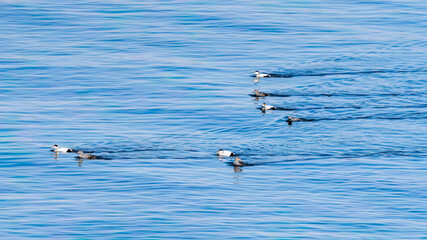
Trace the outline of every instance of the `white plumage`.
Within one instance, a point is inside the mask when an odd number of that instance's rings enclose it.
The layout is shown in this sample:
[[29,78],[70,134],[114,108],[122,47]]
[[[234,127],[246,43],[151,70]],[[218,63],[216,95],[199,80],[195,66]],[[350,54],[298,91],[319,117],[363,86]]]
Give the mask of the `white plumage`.
[[55,144],[55,146],[54,144],[51,148],[53,149],[51,151],[64,153],[69,152],[73,152],[73,150],[69,148],[59,147],[59,146]]
[[271,77],[271,75],[263,73],[258,72],[260,71],[256,71],[253,73],[258,80],[260,78]]
[[235,156],[236,154],[230,151],[226,151],[226,150],[221,149],[219,150],[218,150],[216,154],[219,156],[226,157]]
[[267,105],[264,103],[263,102],[262,109],[263,111],[270,110],[277,110],[277,108],[276,107],[271,105]]

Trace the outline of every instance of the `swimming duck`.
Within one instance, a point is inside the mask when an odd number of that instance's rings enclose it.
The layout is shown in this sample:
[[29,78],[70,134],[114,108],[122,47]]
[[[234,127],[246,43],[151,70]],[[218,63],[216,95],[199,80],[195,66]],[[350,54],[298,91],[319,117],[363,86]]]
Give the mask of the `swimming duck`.
[[235,159],[233,165],[236,166],[244,166],[245,164],[241,159],[240,157],[235,157]]
[[254,73],[253,73],[258,80],[259,82],[259,78],[262,78],[271,77],[271,75],[263,73],[261,73],[257,70],[258,71],[254,71]]
[[93,155],[89,154],[84,154],[83,151],[80,150],[76,153],[80,155],[76,157],[79,157],[77,158],[90,159],[97,159],[97,157]]
[[56,144],[51,147],[53,149],[50,151],[57,152],[65,153],[67,152],[71,152],[75,151],[69,148],[62,148],[60,147]]
[[277,110],[277,108],[276,107],[271,105],[266,105],[264,102],[261,109],[262,110],[264,111],[269,110]]
[[253,93],[254,93],[256,97],[265,97],[270,95],[267,93],[261,92],[258,90],[254,90]]
[[294,117],[288,116],[288,119],[285,121],[288,122],[288,125],[292,125],[292,122],[302,121],[304,120],[300,118],[296,118]]
[[219,156],[228,157],[232,156],[236,156],[236,154],[234,152],[228,151],[221,149],[220,148],[216,154]]

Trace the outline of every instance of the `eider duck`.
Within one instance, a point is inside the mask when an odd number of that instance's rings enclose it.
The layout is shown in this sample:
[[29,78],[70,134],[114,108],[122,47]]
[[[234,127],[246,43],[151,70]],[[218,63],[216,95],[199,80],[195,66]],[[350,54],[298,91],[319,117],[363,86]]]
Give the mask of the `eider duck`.
[[266,105],[264,102],[261,109],[262,110],[264,111],[269,110],[277,110],[277,108],[276,107],[271,105]]
[[76,157],[79,157],[77,158],[88,159],[97,159],[97,157],[93,155],[89,154],[84,154],[83,151],[80,150],[76,153],[80,155]]
[[69,148],[62,148],[60,147],[56,144],[51,147],[52,149],[51,151],[59,153],[58,152],[64,153],[69,152],[73,152],[73,150]]
[[271,77],[271,75],[263,73],[260,73],[257,69],[253,74],[255,75],[256,79],[260,80],[258,79],[260,78]]
[[244,166],[245,164],[241,159],[240,157],[235,157],[235,159],[233,165],[236,166]]
[[292,125],[292,122],[302,121],[304,120],[300,118],[296,118],[294,117],[288,116],[288,119],[285,121],[288,122],[288,125]]
[[254,93],[256,97],[265,97],[270,95],[267,93],[261,92],[258,90],[254,90],[253,93]]
[[237,155],[233,152],[224,150],[223,149],[219,149],[216,154],[219,156],[226,157],[235,156]]

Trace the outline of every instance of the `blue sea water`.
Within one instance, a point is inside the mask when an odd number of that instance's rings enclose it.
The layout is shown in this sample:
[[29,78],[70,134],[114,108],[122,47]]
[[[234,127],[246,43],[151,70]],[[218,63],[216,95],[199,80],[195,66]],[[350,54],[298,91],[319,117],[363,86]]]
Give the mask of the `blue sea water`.
[[[0,2],[0,233],[1,239],[427,239],[426,167],[427,147],[427,75],[426,6],[425,1],[239,1],[231,2],[203,1],[49,1],[8,0]],[[91,152],[106,159],[79,161],[74,153],[54,155],[49,150],[53,144]],[[218,159],[214,153],[221,148],[234,151],[250,166],[233,168],[231,158]],[[251,75],[255,69],[284,77],[267,78],[254,85]],[[286,110],[262,112],[258,108],[263,102]],[[287,125],[288,115],[314,120]],[[255,88],[273,96],[258,98],[249,96]]]

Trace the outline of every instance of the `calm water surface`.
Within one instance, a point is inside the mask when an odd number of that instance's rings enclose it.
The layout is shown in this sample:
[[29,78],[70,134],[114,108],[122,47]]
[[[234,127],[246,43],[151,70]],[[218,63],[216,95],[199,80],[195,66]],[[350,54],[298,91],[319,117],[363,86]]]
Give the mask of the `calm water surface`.
[[[7,0],[0,3],[0,166],[0,234],[2,239],[364,239],[425,239],[427,226],[426,182],[427,128],[426,6],[424,1],[280,1],[218,3],[214,1],[29,1]],[[53,156],[49,150],[53,144],[92,152],[107,159],[77,161],[74,153]],[[250,165],[237,169],[230,165],[231,159],[218,159],[214,153],[220,148],[234,151]],[[255,86],[250,75],[254,69],[286,77],[265,79]],[[270,111],[264,114],[257,108],[264,102],[287,110]],[[287,125],[286,119],[289,115],[315,120]],[[269,93],[272,97],[256,98],[248,95],[255,89]]]

